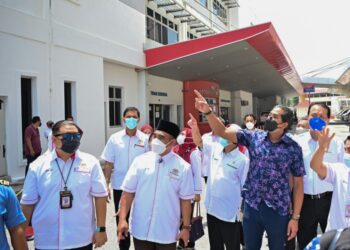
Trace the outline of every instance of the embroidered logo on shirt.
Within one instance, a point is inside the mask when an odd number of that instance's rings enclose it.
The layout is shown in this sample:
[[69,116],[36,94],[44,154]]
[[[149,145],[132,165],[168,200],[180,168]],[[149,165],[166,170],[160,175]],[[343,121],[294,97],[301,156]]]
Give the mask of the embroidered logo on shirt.
[[169,177],[173,179],[178,180],[179,178],[179,170],[177,168],[173,168],[169,173]]
[[136,147],[144,147],[144,141],[140,140],[133,146]]
[[234,160],[231,164],[229,163],[225,164],[228,166],[234,169],[238,169],[237,168],[234,164],[235,164],[235,162]]

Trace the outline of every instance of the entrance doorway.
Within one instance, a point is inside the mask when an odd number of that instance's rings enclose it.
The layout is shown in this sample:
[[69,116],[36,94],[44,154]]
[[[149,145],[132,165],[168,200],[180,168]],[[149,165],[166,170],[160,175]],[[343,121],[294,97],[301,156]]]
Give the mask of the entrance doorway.
[[0,176],[5,176],[7,175],[6,160],[6,154],[5,135],[5,103],[3,99],[1,97],[0,99]]
[[229,112],[228,107],[221,107],[220,110],[220,115],[225,121],[225,123],[228,123],[229,121]]
[[149,118],[150,124],[154,129],[156,125],[157,126],[160,119],[168,121],[170,121],[170,105],[153,104],[149,104]]

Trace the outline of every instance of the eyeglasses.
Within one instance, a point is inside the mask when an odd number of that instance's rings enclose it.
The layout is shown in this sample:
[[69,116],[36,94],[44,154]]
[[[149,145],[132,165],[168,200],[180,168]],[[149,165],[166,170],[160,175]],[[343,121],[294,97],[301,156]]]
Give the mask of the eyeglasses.
[[64,133],[60,134],[56,134],[55,137],[62,136],[62,139],[65,140],[80,140],[81,138],[81,134],[79,133]]

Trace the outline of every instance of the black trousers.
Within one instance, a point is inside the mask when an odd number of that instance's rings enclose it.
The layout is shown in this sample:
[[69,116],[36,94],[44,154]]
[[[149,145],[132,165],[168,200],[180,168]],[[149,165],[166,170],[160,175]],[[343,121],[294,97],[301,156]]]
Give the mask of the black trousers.
[[[69,250],[92,250],[93,248],[93,244],[92,243],[90,244],[82,247],[71,249],[66,249]],[[35,248],[37,249],[35,250],[41,250],[39,249]]]
[[134,241],[135,250],[175,250],[176,248],[176,242],[174,243],[166,244],[162,244],[148,241],[140,240],[139,240],[134,237],[133,239]]
[[[113,190],[113,196],[114,200],[115,212],[117,212],[119,208],[120,199],[122,194],[122,190]],[[130,246],[130,233],[124,240],[120,240],[119,243],[119,249],[122,250],[129,250]],[[116,216],[116,223],[118,227],[119,218],[120,217]],[[129,221],[129,219],[130,211],[127,216],[127,221]]]
[[38,158],[41,154],[42,153],[38,153],[38,154],[33,155],[35,156],[30,155],[26,155],[27,163],[25,171],[25,175],[26,177],[29,167],[30,163],[31,163]]
[[304,194],[304,199],[301,211],[299,223],[299,228],[297,236],[298,243],[299,245],[299,249],[304,249],[307,245],[313,238],[317,236],[317,228],[319,223],[321,228],[321,229],[324,234],[327,225],[327,221],[331,203],[332,196],[332,192],[327,192],[327,194],[319,199],[312,199],[305,195]]
[[240,250],[240,233],[241,235],[240,226],[240,222],[226,222],[219,219],[207,213],[207,222],[209,238],[210,248],[212,250]]

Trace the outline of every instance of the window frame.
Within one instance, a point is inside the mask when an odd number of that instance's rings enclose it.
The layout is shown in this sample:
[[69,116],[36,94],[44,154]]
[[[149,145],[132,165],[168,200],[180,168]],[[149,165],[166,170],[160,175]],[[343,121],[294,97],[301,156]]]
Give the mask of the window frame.
[[[108,120],[109,120],[108,124],[110,128],[119,127],[122,125],[122,114],[123,96],[123,88],[119,86],[111,85],[109,85],[108,88]],[[112,115],[111,113],[112,111],[110,107],[111,103],[112,101],[115,109],[115,103],[118,102],[119,104],[119,115],[114,109]],[[116,90],[120,90],[120,97],[117,97],[116,94]],[[114,96],[110,97],[110,90],[113,89],[113,95]],[[115,119],[111,119],[111,115],[113,118]]]

